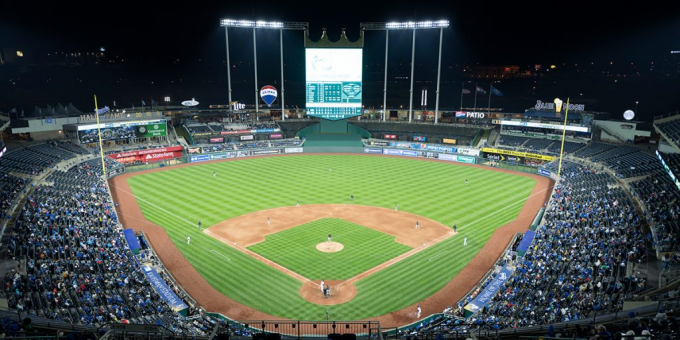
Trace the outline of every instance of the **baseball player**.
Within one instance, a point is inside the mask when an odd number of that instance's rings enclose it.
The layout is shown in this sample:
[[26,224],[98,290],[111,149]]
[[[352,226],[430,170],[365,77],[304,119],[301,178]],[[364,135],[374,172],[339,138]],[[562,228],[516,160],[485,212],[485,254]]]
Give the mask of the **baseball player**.
[[271,220],[268,216],[267,221],[267,225],[270,226],[271,226]]
[[217,172],[213,171],[213,177],[216,178],[216,173]]
[[417,230],[421,229],[420,228],[420,224],[419,221],[416,221],[415,228]]
[[467,246],[467,238],[465,235],[464,240],[464,246]]
[[394,209],[396,211],[398,211],[398,208],[397,204],[395,204]]
[[329,172],[332,172],[332,167],[329,167]]
[[300,203],[299,200],[297,200],[296,207],[300,207]]
[[201,222],[199,218],[197,225],[198,225],[198,229],[201,230],[202,229],[201,224]]
[[322,293],[323,294],[324,292],[325,282],[322,278],[320,285],[320,290]]
[[419,304],[417,307],[417,318],[420,319],[421,317],[422,310]]
[[190,244],[190,237],[188,234],[187,239],[187,244]]
[[468,185],[468,181],[466,177],[465,181],[465,185]]
[[354,197],[352,193],[350,196],[351,201],[353,201]]
[[454,233],[457,232],[457,226],[455,223],[453,226]]
[[328,236],[327,240],[329,243],[332,242],[332,234],[328,234]]

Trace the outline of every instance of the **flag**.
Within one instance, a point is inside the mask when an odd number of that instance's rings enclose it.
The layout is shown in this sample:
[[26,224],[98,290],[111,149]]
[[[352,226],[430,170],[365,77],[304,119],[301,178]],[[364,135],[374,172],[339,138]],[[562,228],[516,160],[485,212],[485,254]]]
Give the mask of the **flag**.
[[477,85],[476,88],[476,92],[483,94],[486,94],[486,90]]
[[465,112],[460,111],[456,111],[455,113],[455,117],[458,118],[464,118],[466,117]]
[[146,104],[144,100],[143,99],[141,100],[142,106],[146,106]]
[[156,103],[152,98],[151,100],[151,104],[152,106],[156,104]]
[[490,90],[493,95],[499,96],[503,96],[503,93],[492,85],[491,84]]
[[463,95],[469,94],[472,92],[469,90],[464,88],[463,87],[462,92]]

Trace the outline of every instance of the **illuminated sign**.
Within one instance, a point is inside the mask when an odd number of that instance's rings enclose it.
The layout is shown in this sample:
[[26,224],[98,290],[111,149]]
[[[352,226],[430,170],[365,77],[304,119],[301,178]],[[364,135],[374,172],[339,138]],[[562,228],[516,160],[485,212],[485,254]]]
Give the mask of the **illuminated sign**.
[[[543,102],[539,100],[537,100],[537,101],[534,108],[537,110],[546,110],[555,111],[555,103],[553,102]],[[585,111],[585,105],[583,104],[576,104],[570,103],[568,106],[569,111]],[[566,104],[561,106],[564,109],[568,108]]]
[[500,122],[501,125],[513,126],[532,127],[546,129],[564,130],[569,131],[584,132],[586,133],[591,131],[588,127],[576,126],[567,125],[567,126],[556,124],[541,123],[518,121],[494,120],[494,124]]
[[356,48],[306,48],[306,105],[307,115],[331,120],[338,120],[361,115],[362,107],[362,49]]
[[242,135],[241,137],[240,135],[240,140],[254,140],[254,135]]
[[456,139],[444,138],[442,141],[443,143],[448,144],[457,144],[457,140]]
[[522,152],[513,151],[500,149],[490,148],[482,148],[481,152],[488,153],[499,154],[504,155],[515,156],[519,157],[537,159],[547,161],[555,161],[556,157],[537,154]]
[[191,100],[187,100],[182,102],[181,104],[184,106],[188,106],[191,107],[196,106],[200,103],[193,98]]
[[397,139],[397,135],[393,134],[386,134],[382,137],[385,139]]

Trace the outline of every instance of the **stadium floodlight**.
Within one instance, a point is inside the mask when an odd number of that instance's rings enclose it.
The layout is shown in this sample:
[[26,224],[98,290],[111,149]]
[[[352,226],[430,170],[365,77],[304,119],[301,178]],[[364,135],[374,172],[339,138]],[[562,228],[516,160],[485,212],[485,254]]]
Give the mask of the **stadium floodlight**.
[[437,20],[439,21],[398,22],[371,22],[361,23],[360,26],[363,30],[396,30],[419,29],[428,29],[445,28],[449,27],[449,20]]
[[221,27],[236,27],[249,28],[272,29],[281,29],[300,30],[304,30],[308,29],[308,23],[304,22],[287,22],[265,21],[259,20],[257,21],[245,20],[221,19],[220,24]]
[[[413,84],[415,60],[415,31],[418,29],[440,29],[440,35],[439,56],[437,76],[437,85],[435,111],[435,125],[438,121],[439,91],[440,85],[441,63],[441,58],[443,38],[443,29],[449,27],[449,20],[437,20],[439,21],[397,22],[368,22],[359,24],[362,30],[382,30],[386,31],[385,64],[385,73],[383,107],[385,111],[387,107],[386,99],[387,95],[387,61],[389,34],[389,30],[413,30],[411,66],[409,112],[409,122],[412,122],[413,100]],[[383,115],[383,121],[386,121],[386,115]]]
[[[281,97],[282,119],[285,120],[285,93],[283,71],[283,30],[301,30],[306,31],[310,25],[306,22],[288,22],[240,20],[226,19],[220,19],[220,26],[225,28],[226,48],[226,58],[228,82],[228,99],[230,104],[232,101],[231,76],[230,58],[229,55],[229,27],[249,28],[253,28],[254,59],[255,81],[255,101],[256,113],[259,113],[259,90],[257,82],[257,58],[256,29],[275,29],[279,30],[280,45],[281,89]],[[232,105],[229,105],[229,111],[232,112]]]

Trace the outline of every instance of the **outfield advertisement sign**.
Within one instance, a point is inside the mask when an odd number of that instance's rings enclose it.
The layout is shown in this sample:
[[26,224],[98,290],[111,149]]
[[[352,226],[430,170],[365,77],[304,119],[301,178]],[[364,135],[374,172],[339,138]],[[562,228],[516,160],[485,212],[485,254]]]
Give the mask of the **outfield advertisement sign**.
[[370,145],[375,146],[389,146],[390,142],[376,141],[372,141],[371,140]]
[[551,171],[543,168],[538,168],[538,174],[547,177],[552,178],[552,174]]
[[403,142],[389,142],[389,146],[393,147],[402,148],[407,148],[411,149],[424,150],[439,152],[455,153],[457,148],[453,147],[434,144],[417,143]]
[[409,150],[387,149],[383,149],[383,154],[388,155],[396,155],[403,156],[416,157],[418,156],[418,152]]
[[283,149],[266,149],[262,150],[257,150],[251,151],[251,155],[255,156],[256,155],[278,154],[283,153]]
[[[129,139],[136,138],[165,137],[167,134],[167,125],[165,120],[159,120],[155,121],[151,121],[103,124],[101,128],[101,137],[103,141]],[[92,125],[80,125],[77,132],[79,141],[84,144],[99,142],[99,132],[96,124]],[[151,122],[149,123],[142,123],[144,122]]]
[[190,161],[191,163],[198,162],[207,161],[211,160],[211,155],[205,154],[202,154],[198,155],[191,155],[190,157]]
[[126,152],[107,155],[108,158],[114,159],[119,162],[125,164],[131,164],[141,162],[152,162],[182,157],[183,150],[183,146],[176,146],[172,147],[142,150],[138,150]]
[[364,153],[378,154],[382,154],[383,153],[383,149],[379,148],[364,148]]
[[481,152],[487,153],[491,153],[496,154],[513,156],[525,158],[529,158],[541,160],[546,161],[554,161],[556,158],[552,156],[548,156],[544,155],[530,153],[507,150],[492,148],[482,148]]
[[285,148],[285,153],[301,153],[303,152],[303,148],[299,147],[297,148]]
[[239,130],[221,131],[220,134],[223,135],[231,135],[246,134],[267,133],[279,132],[282,130],[278,128],[273,129],[269,128],[267,129],[261,129],[243,130]]
[[473,300],[464,307],[465,310],[473,314],[477,312],[481,309],[494,297],[509,278],[513,272],[508,266],[503,266],[499,273],[492,280]]
[[475,149],[465,148],[457,148],[457,153],[470,156],[476,156],[476,157],[480,155],[480,151]]
[[475,164],[475,157],[463,156],[458,155],[442,154],[438,154],[438,159],[442,160],[458,162],[470,164]]
[[173,291],[161,277],[157,271],[152,267],[148,264],[141,266],[144,273],[153,287],[156,292],[164,299],[173,310],[177,311],[182,310],[188,308],[188,307]]

